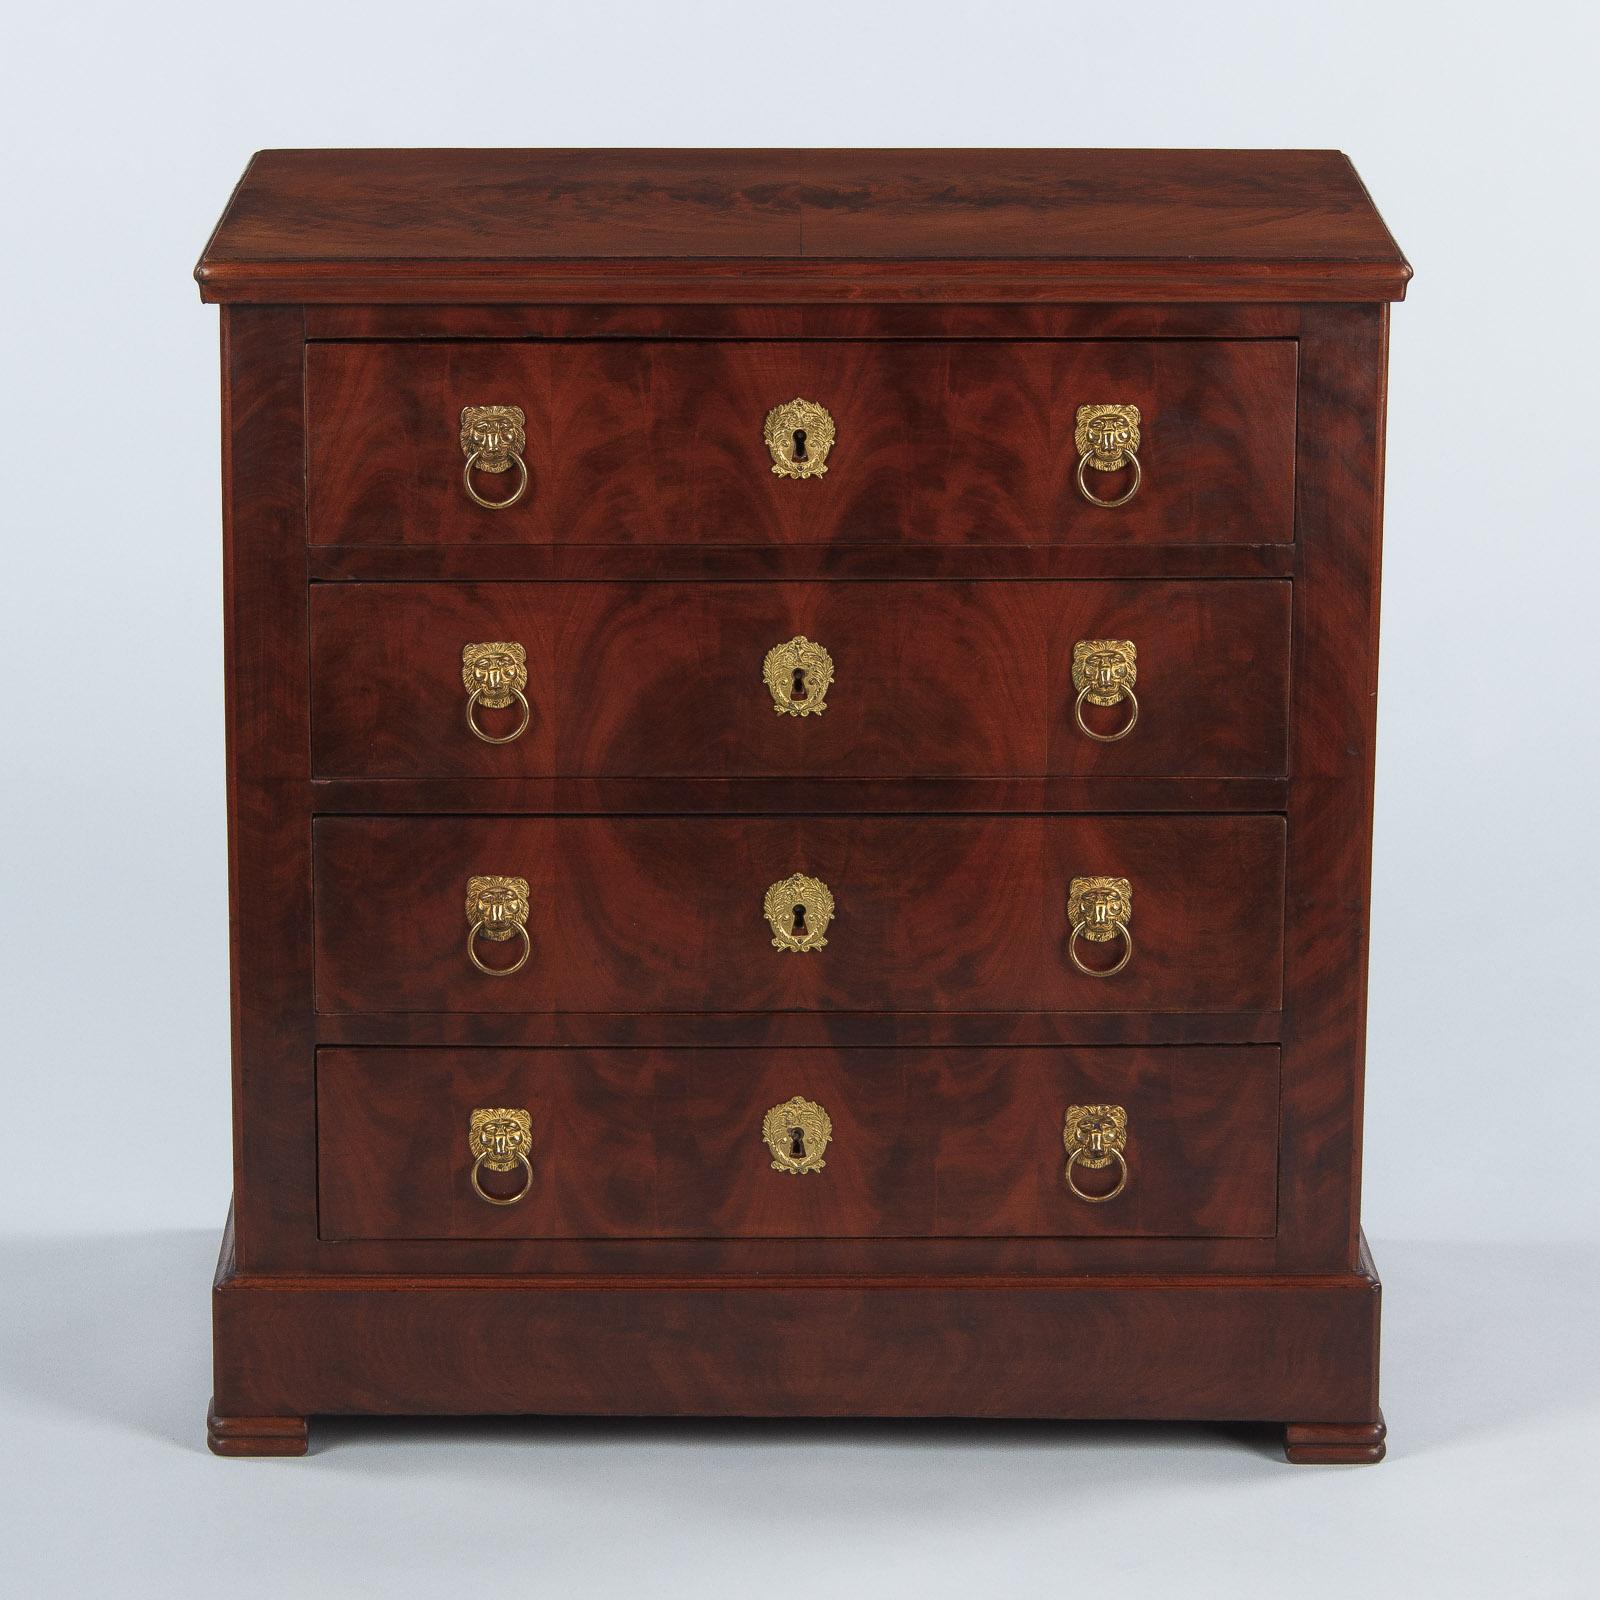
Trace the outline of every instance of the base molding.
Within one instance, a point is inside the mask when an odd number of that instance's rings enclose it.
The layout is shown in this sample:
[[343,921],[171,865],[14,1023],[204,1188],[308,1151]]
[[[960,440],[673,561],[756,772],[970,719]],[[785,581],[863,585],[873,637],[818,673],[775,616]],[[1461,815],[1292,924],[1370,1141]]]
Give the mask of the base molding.
[[1281,1423],[1291,1461],[1377,1461],[1384,1451],[1377,1387],[1380,1287],[1368,1255],[1349,1273],[1309,1275],[759,1279],[323,1276],[239,1273],[227,1240],[214,1291],[215,1392],[208,1438],[215,1453],[294,1455],[307,1449],[306,1417],[321,1415],[532,1415],[1017,1418]]
[[1297,1464],[1374,1464],[1383,1460],[1386,1452],[1386,1425],[1380,1411],[1375,1421],[1356,1425],[1324,1424],[1289,1424],[1285,1431],[1285,1453],[1289,1462]]

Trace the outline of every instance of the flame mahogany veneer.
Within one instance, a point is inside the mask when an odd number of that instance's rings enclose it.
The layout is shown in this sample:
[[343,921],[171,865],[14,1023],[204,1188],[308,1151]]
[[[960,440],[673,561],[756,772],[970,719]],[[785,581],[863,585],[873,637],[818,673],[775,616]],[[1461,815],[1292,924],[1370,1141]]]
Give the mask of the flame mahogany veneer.
[[[315,1414],[498,1413],[1195,1419],[1279,1424],[1290,1461],[1378,1461],[1378,1283],[1360,1231],[1359,1184],[1387,308],[1410,273],[1346,159],[1332,152],[986,151],[299,151],[255,157],[196,271],[222,309],[235,1192],[216,1285],[211,1449],[222,1455],[302,1454]],[[1074,726],[1073,644],[1088,637],[1136,641],[1140,722],[1129,739],[1096,744]],[[461,407],[522,407],[530,488],[510,510],[484,511],[462,489]],[[484,978],[466,962],[465,879],[490,872],[528,880],[530,960],[512,979]],[[1137,404],[1144,482],[1126,506],[1100,510],[1078,495],[1077,406]],[[465,728],[462,646],[501,639],[525,648],[529,728],[513,743],[481,744]],[[1071,966],[1068,881],[1083,874],[1131,881],[1133,961],[1103,982]],[[493,1105],[529,1112],[531,1173],[521,1202],[492,1207],[472,1192],[467,1119]],[[1124,1107],[1128,1187],[1100,1205],[1065,1184],[1067,1106]],[[775,476],[762,421],[796,395],[826,405],[837,429],[824,477]],[[798,634],[827,646],[836,672],[823,716],[775,716],[762,657]],[[826,950],[774,950],[761,895],[796,870],[833,889]],[[762,1114],[798,1094],[830,1114],[823,1171],[774,1171]],[[520,1178],[481,1173],[494,1198]],[[1093,1194],[1117,1173],[1076,1171]]]

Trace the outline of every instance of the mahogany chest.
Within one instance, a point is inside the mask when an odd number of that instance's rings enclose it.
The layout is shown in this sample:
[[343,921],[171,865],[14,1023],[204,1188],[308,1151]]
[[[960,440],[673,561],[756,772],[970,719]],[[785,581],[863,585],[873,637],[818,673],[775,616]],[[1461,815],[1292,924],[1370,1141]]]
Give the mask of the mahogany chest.
[[1292,1461],[1379,1460],[1378,1285],[1359,1227],[1359,1174],[1387,320],[1410,272],[1345,157],[1328,151],[265,151],[250,163],[196,271],[204,299],[221,303],[235,1194],[215,1290],[214,1451],[298,1454],[318,1413],[553,1413],[1214,1419],[1282,1423]]

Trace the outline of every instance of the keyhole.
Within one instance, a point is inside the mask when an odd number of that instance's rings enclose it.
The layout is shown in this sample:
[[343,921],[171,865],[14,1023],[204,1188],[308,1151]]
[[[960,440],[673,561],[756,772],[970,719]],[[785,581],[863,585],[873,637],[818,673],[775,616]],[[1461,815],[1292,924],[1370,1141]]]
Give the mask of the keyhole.
[[806,429],[795,429],[793,436],[794,441],[793,458],[796,462],[807,459],[806,444]]
[[802,667],[796,667],[793,672],[793,679],[790,694],[791,700],[796,701],[804,700],[806,696],[805,680],[806,670]]
[[808,931],[806,924],[806,913],[804,905],[798,904],[793,907],[792,932],[796,937],[804,937]]
[[790,1136],[790,1153],[793,1158],[804,1159],[806,1154],[804,1130],[799,1127],[793,1127],[789,1130]]

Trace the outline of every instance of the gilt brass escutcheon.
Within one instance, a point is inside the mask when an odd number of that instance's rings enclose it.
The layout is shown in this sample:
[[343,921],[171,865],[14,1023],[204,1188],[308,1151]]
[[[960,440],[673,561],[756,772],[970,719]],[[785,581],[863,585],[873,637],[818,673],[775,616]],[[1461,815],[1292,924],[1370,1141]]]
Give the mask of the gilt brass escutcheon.
[[794,716],[819,715],[827,709],[825,697],[834,680],[834,660],[825,648],[800,634],[770,650],[763,662],[763,677],[774,703],[774,712]]
[[[531,1145],[531,1115],[525,1108],[478,1108],[471,1112],[469,1126],[469,1153],[474,1157],[469,1180],[474,1191],[486,1203],[501,1206],[514,1205],[525,1197],[532,1185],[533,1171],[528,1152]],[[483,1170],[503,1174],[515,1170],[519,1164],[526,1171],[522,1188],[509,1197],[499,1197],[486,1192],[480,1184],[479,1174]]]
[[[1129,924],[1132,915],[1130,882],[1123,877],[1073,877],[1069,885],[1068,918],[1071,930],[1067,952],[1074,966],[1085,975],[1097,978],[1109,978],[1121,972],[1131,958],[1133,946]],[[1102,968],[1088,966],[1078,956],[1076,946],[1080,938],[1094,944],[1108,943],[1120,936],[1124,945],[1123,954],[1113,966]]]
[[[1074,707],[1075,722],[1085,735],[1096,742],[1115,742],[1129,735],[1138,719],[1139,705],[1133,686],[1137,678],[1137,654],[1135,642],[1128,640],[1092,639],[1076,641],[1073,652],[1072,680],[1078,694]],[[1130,706],[1129,715],[1117,731],[1107,734],[1096,732],[1084,720],[1083,710],[1085,703],[1102,707],[1114,706],[1124,701]]]
[[773,409],[765,416],[764,437],[773,461],[771,472],[781,477],[799,479],[824,476],[827,472],[826,458],[836,438],[835,422],[826,408],[814,402],[798,397]]
[[[1076,414],[1074,445],[1080,456],[1076,477],[1079,493],[1092,504],[1105,508],[1114,508],[1129,502],[1137,492],[1142,481],[1142,469],[1137,452],[1142,442],[1140,409],[1134,404],[1097,404],[1078,407]],[[1132,468],[1132,481],[1124,494],[1104,500],[1090,491],[1085,474],[1091,468],[1104,474]]]
[[[473,735],[488,744],[507,744],[519,738],[529,725],[531,709],[524,693],[527,682],[526,652],[522,644],[512,641],[468,643],[462,650],[462,680],[467,691],[466,722]],[[478,706],[496,710],[507,708],[515,702],[521,706],[520,722],[512,731],[503,735],[491,735],[480,726],[475,717]]]
[[[491,977],[509,977],[521,970],[531,955],[531,938],[526,925],[530,912],[529,883],[523,878],[493,875],[475,875],[468,879],[465,907],[468,924],[467,951],[473,967]],[[487,965],[480,957],[476,949],[479,938],[498,944],[520,937],[522,948],[515,962],[505,967]]]
[[[1124,1153],[1127,1143],[1127,1115],[1123,1106],[1100,1104],[1068,1107],[1062,1138],[1067,1154],[1065,1181],[1075,1196],[1093,1205],[1113,1200],[1126,1186],[1130,1170]],[[1089,1193],[1078,1187],[1073,1176],[1075,1166],[1090,1170],[1102,1170],[1114,1163],[1119,1167],[1117,1182],[1111,1190],[1102,1194]]]
[[773,932],[772,946],[781,951],[806,953],[823,948],[828,942],[824,934],[836,914],[834,897],[826,884],[817,879],[798,873],[769,887],[764,898],[763,913]]
[[826,1165],[823,1154],[833,1135],[831,1120],[820,1105],[797,1095],[788,1101],[768,1110],[763,1120],[762,1137],[772,1156],[772,1170],[795,1175],[821,1171]]
[[[507,509],[521,499],[529,484],[529,473],[524,458],[526,450],[525,414],[521,407],[505,405],[463,406],[460,421],[460,446],[466,458],[463,480],[467,494],[479,506],[493,510]],[[513,492],[505,499],[491,500],[480,494],[474,484],[474,471],[500,475],[513,467],[517,470],[519,482]]]

